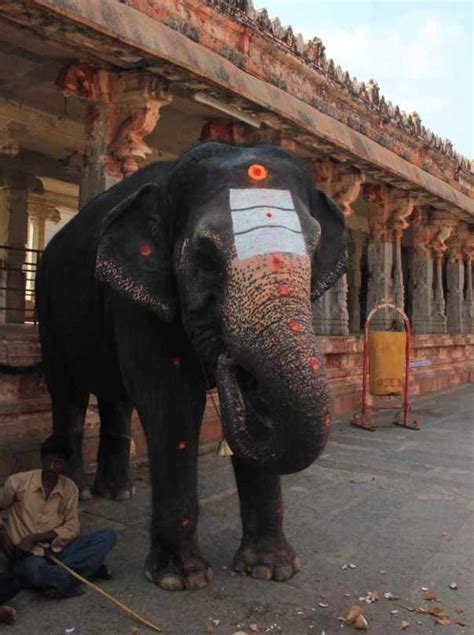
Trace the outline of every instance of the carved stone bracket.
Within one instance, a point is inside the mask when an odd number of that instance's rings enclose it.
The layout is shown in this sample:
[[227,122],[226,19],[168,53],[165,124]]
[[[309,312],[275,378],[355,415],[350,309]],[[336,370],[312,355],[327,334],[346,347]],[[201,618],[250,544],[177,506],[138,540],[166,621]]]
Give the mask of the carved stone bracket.
[[416,206],[417,198],[410,192],[378,184],[368,183],[363,185],[362,192],[364,199],[368,202],[374,204],[369,211],[368,219],[371,237],[372,239],[391,243],[392,237],[399,241],[404,231],[408,228],[409,224],[407,221]]
[[433,239],[434,230],[433,226],[429,223],[429,216],[430,210],[429,206],[416,206],[410,221],[410,225],[412,230],[412,244],[414,252],[428,259],[432,254],[430,245]]
[[[214,141],[237,145],[247,145],[268,143],[285,147],[290,150],[294,150],[294,143],[284,138],[279,130],[276,130],[269,127],[257,129],[246,124],[234,120],[222,118],[212,118],[203,126],[200,137],[200,141]],[[288,143],[292,143],[293,147],[288,147]]]
[[0,128],[0,155],[4,155],[14,157],[18,155],[20,150],[20,147],[16,137],[14,129],[15,127],[15,123],[11,122]]
[[171,103],[171,97],[168,92],[168,83],[160,78],[150,74],[130,72],[131,73],[121,73],[114,85],[112,100],[113,105],[111,121],[112,139],[108,149],[109,153],[109,159],[115,163],[120,173],[125,176],[138,170],[140,164],[152,151],[142,139],[147,136],[153,131],[159,119],[161,107]]
[[104,173],[117,180],[138,170],[140,165],[152,151],[143,140],[153,131],[160,117],[160,108],[172,102],[168,90],[169,86],[168,81],[149,73],[131,71],[114,73],[83,63],[69,65],[63,69],[56,80],[56,84],[65,96],[74,95],[88,102],[89,106],[86,117],[86,137],[82,169],[86,168],[88,163],[101,164]]
[[317,183],[341,208],[346,217],[352,216],[353,212],[352,205],[357,199],[361,191],[361,187],[365,177],[359,170],[331,161],[310,160],[307,165],[310,171],[312,172]]
[[459,221],[439,212],[434,213],[431,224],[433,235],[430,245],[437,259],[441,259],[448,248],[446,243],[455,229]]

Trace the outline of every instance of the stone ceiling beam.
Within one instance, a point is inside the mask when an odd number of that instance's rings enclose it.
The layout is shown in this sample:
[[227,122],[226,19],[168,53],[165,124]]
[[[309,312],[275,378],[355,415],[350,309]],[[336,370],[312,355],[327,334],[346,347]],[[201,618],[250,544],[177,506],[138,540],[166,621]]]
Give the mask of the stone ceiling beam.
[[202,80],[209,85],[209,94],[219,99],[226,99],[236,94],[247,102],[249,112],[259,110],[272,112],[298,132],[307,133],[330,144],[336,153],[340,152],[367,167],[382,170],[382,177],[395,177],[407,182],[416,189],[421,188],[431,193],[440,203],[444,201],[474,217],[474,200],[463,194],[440,179],[428,173],[346,125],[328,116],[282,90],[243,71],[221,56],[205,48],[181,34],[116,0],[103,0],[99,3],[94,0],[32,0],[28,2],[24,1],[0,6],[0,10],[9,18],[39,32],[48,38],[48,29],[56,28],[54,38],[76,43],[98,57],[103,53],[109,58],[115,55],[120,61],[125,56],[138,58],[142,64],[153,64],[161,74],[174,73],[177,82],[185,86],[188,80]]

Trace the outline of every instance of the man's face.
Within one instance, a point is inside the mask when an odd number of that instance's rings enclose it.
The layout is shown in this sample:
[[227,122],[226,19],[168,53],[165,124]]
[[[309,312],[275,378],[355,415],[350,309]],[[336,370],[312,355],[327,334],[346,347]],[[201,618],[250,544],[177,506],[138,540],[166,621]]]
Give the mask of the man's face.
[[45,474],[52,477],[55,476],[59,476],[62,472],[64,468],[65,464],[65,459],[61,455],[55,454],[47,454],[42,457],[42,469]]

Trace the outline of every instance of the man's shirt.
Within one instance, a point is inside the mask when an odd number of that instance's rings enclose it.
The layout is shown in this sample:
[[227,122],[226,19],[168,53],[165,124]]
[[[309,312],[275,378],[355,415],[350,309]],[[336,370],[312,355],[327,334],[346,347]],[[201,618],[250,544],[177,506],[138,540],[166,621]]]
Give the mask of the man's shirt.
[[55,531],[57,536],[50,545],[46,543],[35,544],[31,551],[34,555],[43,556],[45,548],[51,546],[52,550],[56,552],[60,551],[79,535],[80,527],[78,509],[78,488],[72,480],[64,476],[60,475],[57,483],[46,500],[42,484],[41,469],[15,474],[9,477],[0,492],[0,510],[8,510],[7,532],[10,538],[15,545],[19,544],[23,538],[31,534]]

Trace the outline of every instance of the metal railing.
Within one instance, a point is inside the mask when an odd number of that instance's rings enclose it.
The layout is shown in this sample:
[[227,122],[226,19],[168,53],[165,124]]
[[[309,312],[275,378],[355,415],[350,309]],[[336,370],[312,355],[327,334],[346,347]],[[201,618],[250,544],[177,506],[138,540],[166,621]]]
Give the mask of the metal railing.
[[42,253],[41,250],[0,245],[0,323],[35,323],[35,282],[37,266]]

